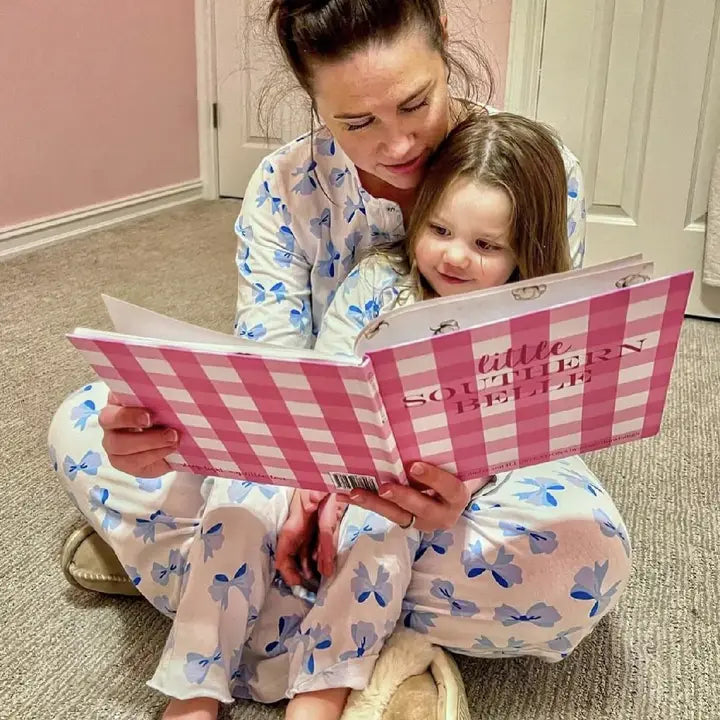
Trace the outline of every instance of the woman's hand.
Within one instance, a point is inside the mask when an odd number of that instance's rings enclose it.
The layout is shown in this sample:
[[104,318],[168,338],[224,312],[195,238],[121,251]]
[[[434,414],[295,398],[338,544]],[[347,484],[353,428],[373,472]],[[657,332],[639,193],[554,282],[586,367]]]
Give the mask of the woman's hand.
[[110,462],[113,467],[136,477],[147,478],[157,477],[168,472],[170,468],[164,458],[176,449],[179,437],[177,431],[168,428],[152,427],[150,413],[142,408],[132,408],[119,405],[116,397],[111,393],[108,398],[108,403],[100,412],[99,423],[104,432],[103,446]]
[[411,466],[409,474],[415,487],[396,484],[388,484],[380,486],[378,495],[364,490],[353,490],[350,495],[351,502],[383,516],[402,527],[408,527],[415,518],[414,527],[424,532],[433,532],[437,530],[447,530],[453,527],[466,507],[473,493],[491,479],[487,478],[469,483],[463,482],[448,472],[423,463],[416,462]]

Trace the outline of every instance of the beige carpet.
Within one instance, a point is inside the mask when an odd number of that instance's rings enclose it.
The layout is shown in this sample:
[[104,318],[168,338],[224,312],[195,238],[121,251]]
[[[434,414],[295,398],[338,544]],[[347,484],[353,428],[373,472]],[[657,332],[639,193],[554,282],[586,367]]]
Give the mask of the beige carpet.
[[[6,595],[0,605],[0,719],[147,719],[157,717],[163,700],[144,686],[159,655],[169,623],[143,601],[100,597],[67,586],[57,560],[63,539],[80,520],[54,480],[46,456],[45,432],[53,411],[64,396],[90,378],[88,368],[62,336],[76,325],[108,327],[99,294],[103,291],[217,330],[231,328],[235,287],[233,220],[239,206],[230,201],[193,204],[121,227],[100,232],[0,264],[0,510],[3,554],[0,581]],[[686,324],[662,434],[658,438],[613,449],[590,458],[590,464],[607,483],[626,519],[635,547],[635,576],[621,606],[567,661],[553,667],[534,660],[460,661],[475,719],[491,720],[720,719],[720,562],[720,358],[720,323],[689,320]],[[282,710],[240,703],[227,718],[279,718]]]

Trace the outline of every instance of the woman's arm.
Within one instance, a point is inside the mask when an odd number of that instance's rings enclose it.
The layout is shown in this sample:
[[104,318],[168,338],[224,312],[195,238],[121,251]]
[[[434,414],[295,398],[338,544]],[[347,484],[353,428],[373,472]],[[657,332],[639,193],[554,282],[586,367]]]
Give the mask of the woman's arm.
[[567,148],[563,148],[563,156],[567,174],[568,192],[567,212],[568,224],[568,237],[572,269],[582,268],[585,253],[586,231],[586,204],[584,180],[582,170],[578,160]]
[[235,228],[238,240],[236,260],[238,271],[238,292],[234,334],[253,340],[273,343],[293,347],[312,347],[313,341],[312,312],[310,282],[311,263],[299,245],[297,235],[300,230],[287,204],[284,191],[280,191],[277,174],[265,160],[251,178]]

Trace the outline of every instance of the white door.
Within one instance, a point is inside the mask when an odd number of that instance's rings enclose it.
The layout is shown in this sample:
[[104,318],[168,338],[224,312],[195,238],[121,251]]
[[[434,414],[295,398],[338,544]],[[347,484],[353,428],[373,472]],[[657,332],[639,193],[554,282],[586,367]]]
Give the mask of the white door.
[[714,0],[550,0],[546,3],[545,32],[536,117],[553,125],[581,160],[586,176],[589,214],[587,264],[638,252],[655,261],[657,274],[692,268],[696,275],[688,312],[695,315],[720,317],[720,289],[702,285],[702,263],[708,192],[712,166],[720,140],[720,2]]
[[[266,26],[267,0],[215,0],[215,33],[218,121],[217,141],[218,155],[219,194],[228,197],[242,197],[252,173],[271,148],[279,147],[309,129],[309,109],[298,92],[287,96],[279,95],[281,77],[274,81],[273,74],[281,65]],[[264,87],[270,87],[271,98],[279,100],[269,131],[262,127],[258,117],[259,96]]]

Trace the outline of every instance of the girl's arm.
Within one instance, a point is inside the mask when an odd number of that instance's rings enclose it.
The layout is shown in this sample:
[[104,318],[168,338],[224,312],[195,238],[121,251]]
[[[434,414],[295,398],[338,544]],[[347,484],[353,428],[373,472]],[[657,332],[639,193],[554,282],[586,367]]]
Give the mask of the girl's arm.
[[313,329],[310,281],[311,264],[298,243],[299,222],[295,221],[278,186],[277,177],[265,160],[251,178],[235,228],[238,240],[236,260],[238,271],[238,291],[234,334],[252,340],[305,348],[313,345]]
[[354,355],[354,346],[357,336],[369,323],[394,306],[397,299],[399,277],[393,269],[381,259],[372,257],[365,260],[353,270],[338,288],[324,317],[315,347],[318,350],[326,353]]

